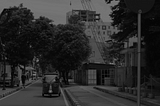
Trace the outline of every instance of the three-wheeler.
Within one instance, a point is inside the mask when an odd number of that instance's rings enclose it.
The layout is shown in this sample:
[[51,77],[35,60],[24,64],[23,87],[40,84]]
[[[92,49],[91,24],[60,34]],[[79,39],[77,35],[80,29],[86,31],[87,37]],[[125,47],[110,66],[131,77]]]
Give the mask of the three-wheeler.
[[56,95],[60,96],[61,93],[60,88],[60,84],[59,77],[58,73],[48,73],[44,74],[44,75],[42,79],[42,96],[45,96],[45,94],[49,95],[51,98],[51,96],[56,94]]

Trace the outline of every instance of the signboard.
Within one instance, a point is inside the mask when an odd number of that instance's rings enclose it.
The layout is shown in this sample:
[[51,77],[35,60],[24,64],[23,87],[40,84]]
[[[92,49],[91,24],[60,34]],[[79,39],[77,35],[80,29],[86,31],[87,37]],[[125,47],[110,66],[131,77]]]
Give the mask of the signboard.
[[155,0],[125,0],[125,2],[128,8],[132,10],[133,12],[138,13],[139,9],[140,11],[141,9],[142,13],[146,13],[147,12],[153,7]]

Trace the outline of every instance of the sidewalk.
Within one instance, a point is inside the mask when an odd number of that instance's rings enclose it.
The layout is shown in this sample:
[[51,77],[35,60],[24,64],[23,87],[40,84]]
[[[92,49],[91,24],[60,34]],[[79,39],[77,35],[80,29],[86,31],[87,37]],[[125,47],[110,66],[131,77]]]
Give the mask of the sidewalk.
[[[93,94],[90,93],[83,89],[84,88],[73,83],[68,86],[64,88],[64,91],[70,102],[71,102],[72,106],[106,106],[106,101],[103,101],[99,98]],[[132,94],[127,93],[123,92],[118,92],[118,88],[117,87],[103,86],[88,86],[88,90],[92,88],[98,90],[99,90],[105,93],[109,93],[113,95],[121,97],[127,99],[131,100],[136,102],[137,101],[136,96],[135,96]],[[141,98],[141,103],[148,106],[160,106],[160,97],[156,97],[153,99],[145,98]],[[87,89],[87,86],[84,87]]]
[[[9,88],[11,87],[6,87],[6,90],[2,90],[3,87],[1,85],[0,90],[0,99],[15,92],[23,88],[22,85],[22,84],[21,82],[19,87]],[[30,85],[33,81],[34,81],[36,80],[28,79],[30,80],[26,80],[26,86]]]
[[[135,96],[132,94],[131,94],[124,92],[120,92],[118,91],[118,87],[104,86],[95,86],[94,88],[103,92],[113,94],[113,95],[121,97],[127,99],[131,100],[136,102],[137,100],[137,96]],[[144,98],[141,97],[141,103],[145,105],[152,106],[160,106],[160,96],[156,96],[154,99],[146,98],[148,97]]]

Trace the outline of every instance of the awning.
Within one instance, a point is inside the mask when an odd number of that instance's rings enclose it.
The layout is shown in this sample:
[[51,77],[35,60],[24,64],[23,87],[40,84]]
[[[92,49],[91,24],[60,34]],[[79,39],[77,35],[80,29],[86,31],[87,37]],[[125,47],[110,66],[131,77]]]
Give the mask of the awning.
[[[32,70],[36,70],[34,68],[30,66],[26,66],[25,69],[25,70],[29,70],[27,71]],[[24,69],[24,66],[23,65],[19,65],[19,67]]]

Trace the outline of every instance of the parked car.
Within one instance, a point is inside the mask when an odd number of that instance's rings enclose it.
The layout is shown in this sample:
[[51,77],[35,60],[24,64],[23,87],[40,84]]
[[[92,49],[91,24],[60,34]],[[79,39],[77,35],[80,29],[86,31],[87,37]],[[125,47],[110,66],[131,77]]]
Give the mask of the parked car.
[[[13,81],[13,85],[16,86],[14,85],[19,86],[20,85],[20,81],[17,74],[14,74]],[[10,77],[7,73],[5,76],[5,85],[7,86],[11,86],[11,75]],[[2,74],[0,78],[0,86],[3,86],[3,75],[5,74]]]

